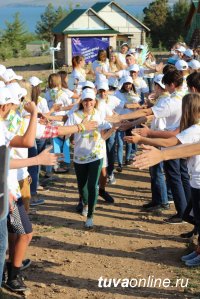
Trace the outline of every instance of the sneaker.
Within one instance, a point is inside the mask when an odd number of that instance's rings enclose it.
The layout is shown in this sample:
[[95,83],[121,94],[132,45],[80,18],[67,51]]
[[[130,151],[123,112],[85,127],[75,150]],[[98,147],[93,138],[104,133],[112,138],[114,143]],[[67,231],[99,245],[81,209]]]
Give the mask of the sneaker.
[[101,196],[105,201],[110,203],[114,203],[114,200],[110,194],[103,189],[99,189],[99,196]]
[[198,253],[195,251],[193,251],[193,252],[187,255],[181,257],[181,261],[185,262],[190,260],[193,259],[198,256]]
[[114,174],[112,174],[112,175],[108,177],[108,184],[112,184],[110,185],[116,184],[116,180],[114,176]]
[[153,206],[145,209],[146,212],[151,212],[165,210],[169,210],[170,208],[169,204],[157,204]]
[[180,234],[180,237],[184,239],[191,238],[195,235],[197,235],[197,232],[194,228],[192,231],[185,233]]
[[30,206],[34,206],[41,205],[45,203],[44,199],[39,199],[37,195],[33,195],[31,198],[30,202]]
[[186,261],[185,264],[186,265],[190,267],[200,266],[200,254],[197,255],[197,256],[192,259]]
[[182,218],[177,215],[174,215],[166,219],[163,219],[164,222],[170,224],[181,224],[185,223]]
[[11,280],[8,280],[6,283],[6,287],[14,292],[24,292],[28,290],[28,288],[23,281],[22,277],[19,275],[16,276],[16,277]]
[[120,164],[117,168],[116,166],[116,171],[120,173],[123,171],[121,170],[123,170],[121,165]]
[[31,260],[30,259],[26,259],[22,261],[22,264],[20,268],[20,271],[22,271],[28,268],[31,264]]
[[126,160],[125,163],[126,166],[130,166],[131,165],[133,161],[131,160]]
[[93,228],[93,218],[87,218],[86,222],[85,223],[85,227],[88,228]]
[[81,212],[82,216],[85,216],[86,217],[88,213],[88,205],[84,205],[82,210],[82,214]]
[[76,207],[76,211],[79,213],[82,213],[83,209],[83,203],[81,199]]

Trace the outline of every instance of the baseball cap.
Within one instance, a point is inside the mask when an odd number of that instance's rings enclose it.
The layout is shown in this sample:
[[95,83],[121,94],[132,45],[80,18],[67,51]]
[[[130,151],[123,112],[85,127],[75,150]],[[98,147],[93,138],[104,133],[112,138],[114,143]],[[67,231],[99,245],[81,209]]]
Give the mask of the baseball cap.
[[95,89],[95,86],[93,82],[89,81],[85,81],[82,86],[82,88],[88,87],[94,89]]
[[184,52],[184,55],[191,58],[193,55],[193,50],[189,49],[185,49],[187,50]]
[[97,87],[98,90],[102,89],[103,90],[108,91],[109,89],[108,82],[107,81],[103,81],[99,83]]
[[165,89],[165,86],[162,82],[162,80],[164,76],[163,74],[160,74],[154,77],[154,83],[157,83],[161,88]]
[[192,59],[194,60],[191,60],[188,64],[189,67],[194,70],[198,70],[200,67],[200,62],[198,60]]
[[84,101],[84,100],[89,98],[90,99],[95,100],[96,96],[94,90],[89,88],[87,88],[83,90],[81,97],[82,100]]
[[121,86],[126,83],[130,83],[133,84],[133,80],[131,76],[126,76],[122,77],[122,79],[120,80],[120,84]]
[[1,76],[5,73],[6,69],[6,67],[4,65],[0,64],[0,76]]
[[126,46],[129,47],[128,43],[123,43],[120,47]]
[[5,69],[7,70],[3,73],[2,77],[6,83],[11,81],[14,80],[22,80],[23,78],[22,76],[18,76],[13,70],[14,69]]
[[144,49],[144,45],[139,45],[138,48],[139,49],[143,50]]
[[134,71],[135,72],[139,72],[140,69],[138,64],[134,64],[132,65],[128,68],[129,72]]
[[30,77],[28,81],[29,81],[31,85],[35,87],[36,86],[37,86],[43,82],[44,81],[41,81],[38,77],[34,76],[33,76],[31,77]]
[[178,60],[175,64],[175,67],[178,68],[176,69],[180,71],[187,70],[188,69],[188,65],[186,61],[182,60]]
[[179,47],[175,50],[182,53],[184,53],[186,50],[186,48],[182,46]]
[[20,104],[20,99],[25,96],[27,95],[27,91],[26,89],[21,87],[17,82],[12,82],[14,83],[11,83],[6,86],[9,90],[13,99],[17,105]]
[[[11,93],[7,87],[3,87],[1,88],[0,89],[0,105],[10,104],[11,103],[16,104],[15,100],[12,98],[12,94]],[[20,102],[16,103],[19,104],[19,103]]]

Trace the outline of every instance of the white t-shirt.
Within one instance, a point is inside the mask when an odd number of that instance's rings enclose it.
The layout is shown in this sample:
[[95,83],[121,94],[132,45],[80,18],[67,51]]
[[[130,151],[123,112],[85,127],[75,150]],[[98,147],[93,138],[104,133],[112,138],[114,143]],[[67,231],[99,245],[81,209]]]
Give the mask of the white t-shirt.
[[166,125],[165,130],[172,131],[176,129],[180,126],[180,121],[182,113],[182,99],[184,95],[183,92],[177,91],[176,91],[160,103],[157,104],[159,105],[154,106],[151,108],[155,117],[158,118],[165,118],[166,120]]
[[47,101],[46,99],[39,96],[38,99],[37,104],[37,108],[38,112],[43,113],[44,113],[44,114],[49,112],[49,107],[48,109]]
[[95,60],[92,64],[92,68],[95,73],[96,78],[95,80],[95,84],[98,85],[102,82],[105,81],[107,81],[107,77],[104,74],[100,73],[98,69],[100,69],[100,70],[105,72],[109,72],[109,62],[107,59],[105,63]]
[[[111,128],[110,124],[102,120],[101,117],[100,113],[95,109],[94,108],[94,112],[90,117],[89,115],[88,120],[98,121],[99,126],[96,130],[90,131],[86,131],[82,133],[75,133],[74,136],[74,144],[75,142],[74,151],[74,162],[81,164],[83,164],[95,161],[103,158],[104,154],[104,141],[101,136],[101,131],[107,129]],[[65,125],[67,126],[79,124],[83,121],[84,118],[84,114],[82,110],[79,110],[70,115]]]
[[72,92],[75,88],[77,90],[78,94],[80,94],[82,90],[83,81],[84,83],[86,80],[86,73],[84,69],[74,69],[70,75],[68,81],[68,87]]
[[133,81],[137,94],[141,95],[141,93],[149,93],[149,86],[148,88],[147,84],[144,79],[141,78],[143,77],[138,77],[134,80]]
[[[166,120],[163,116],[163,118],[157,118],[155,116],[151,123],[151,129],[154,130],[165,130],[166,126]],[[162,95],[158,97],[156,104],[155,103],[154,107],[157,106],[162,106],[162,102],[169,98],[170,94],[166,92],[162,94]]]
[[119,105],[115,108],[116,113],[121,114],[126,114],[134,111],[133,110],[133,109],[124,108],[125,104],[139,103],[141,101],[140,97],[136,94],[126,93],[122,93],[121,91],[117,90],[114,94],[114,96],[118,98],[120,101]]
[[[187,159],[188,172],[190,176],[190,183],[191,187],[198,189],[200,189],[200,155],[195,155],[197,156],[193,156]],[[185,130],[178,134],[176,136],[181,143],[184,144],[188,144],[199,143],[200,141],[200,123],[195,125],[194,125]]]
[[121,54],[123,53],[119,52],[117,54],[120,61],[123,65],[126,65],[126,54]]

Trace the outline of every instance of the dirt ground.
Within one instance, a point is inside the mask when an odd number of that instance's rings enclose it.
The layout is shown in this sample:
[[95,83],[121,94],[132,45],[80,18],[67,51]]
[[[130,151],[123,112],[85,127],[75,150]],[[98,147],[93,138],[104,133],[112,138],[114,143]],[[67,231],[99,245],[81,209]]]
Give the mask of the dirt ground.
[[[54,175],[54,179],[49,187],[49,191],[42,191],[39,195],[45,199],[45,204],[37,208],[37,213],[31,217],[34,229],[34,237],[27,254],[32,261],[31,267],[24,271],[25,280],[31,291],[25,295],[31,299],[44,299],[48,298],[65,299],[85,298],[90,299],[154,298],[200,298],[199,269],[186,269],[179,258],[189,251],[188,245],[178,236],[182,232],[188,231],[191,227],[187,224],[177,225],[164,224],[162,220],[166,216],[173,214],[174,210],[173,204],[170,210],[161,215],[148,215],[141,211],[141,205],[151,197],[148,171],[141,171],[125,166],[123,172],[116,175],[117,183],[107,188],[115,199],[115,204],[109,205],[99,198],[94,218],[95,228],[87,231],[84,227],[85,218],[75,212],[75,207],[78,200],[76,181],[73,169],[68,174]],[[109,287],[109,282],[98,285],[100,277],[109,279],[132,279],[132,287],[120,283],[117,287]],[[6,299],[20,298],[22,297],[4,290],[0,297]],[[170,279],[170,286],[160,283],[159,279]],[[138,287],[139,279],[146,279],[146,284],[142,283]]]

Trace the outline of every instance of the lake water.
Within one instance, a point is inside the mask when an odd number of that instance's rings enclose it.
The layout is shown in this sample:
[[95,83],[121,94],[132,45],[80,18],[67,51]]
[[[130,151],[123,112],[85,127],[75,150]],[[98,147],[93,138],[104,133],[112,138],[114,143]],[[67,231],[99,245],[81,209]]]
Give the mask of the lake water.
[[[33,32],[35,31],[35,28],[36,24],[40,19],[41,14],[44,13],[46,7],[44,6],[24,6],[20,5],[22,6],[6,6],[0,7],[0,29],[5,29],[5,21],[12,22],[13,22],[13,15],[17,12],[21,13],[20,14],[21,19],[25,24],[28,31]],[[134,5],[136,6],[131,5],[127,5],[127,6],[123,8],[125,9],[134,15],[136,18],[141,15],[144,7],[144,5]]]

